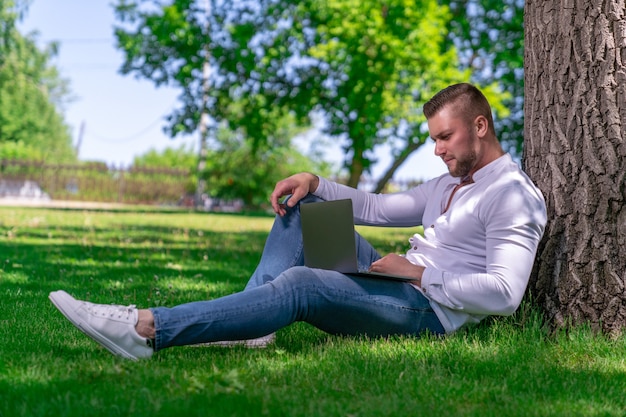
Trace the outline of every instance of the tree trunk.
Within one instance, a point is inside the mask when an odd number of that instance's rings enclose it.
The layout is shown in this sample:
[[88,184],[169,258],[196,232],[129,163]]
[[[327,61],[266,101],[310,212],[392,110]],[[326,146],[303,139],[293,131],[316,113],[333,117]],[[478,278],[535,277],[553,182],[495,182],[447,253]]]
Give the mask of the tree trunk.
[[355,127],[354,121],[349,128],[350,136],[352,139],[352,145],[351,147],[353,152],[352,159],[347,165],[348,171],[348,178],[346,184],[351,187],[357,188],[361,180],[363,173],[368,165],[368,162],[365,157],[365,152],[366,148],[365,143],[365,132],[359,127]]
[[348,168],[348,173],[349,175],[346,184],[347,185],[354,188],[357,188],[360,182],[364,169],[363,159],[362,152],[355,149],[355,156],[350,164]]
[[425,143],[423,140],[417,142],[407,139],[407,143],[405,148],[396,156],[392,163],[392,164],[378,181],[373,192],[376,193],[382,193],[389,182],[393,177],[395,173],[409,157],[409,156]]
[[595,329],[619,335],[626,325],[626,20],[626,3],[622,0],[526,0],[525,17],[525,169],[546,196],[549,222],[538,254],[529,289],[535,300],[543,307],[550,323],[556,327],[587,322]]

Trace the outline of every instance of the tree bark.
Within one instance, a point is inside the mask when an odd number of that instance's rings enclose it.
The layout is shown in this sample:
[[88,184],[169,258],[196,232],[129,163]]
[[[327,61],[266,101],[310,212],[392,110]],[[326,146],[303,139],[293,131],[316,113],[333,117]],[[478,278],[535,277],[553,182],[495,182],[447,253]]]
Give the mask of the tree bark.
[[525,11],[525,135],[524,168],[546,196],[549,219],[529,287],[533,297],[543,308],[550,323],[556,327],[589,322],[594,329],[618,335],[626,328],[626,21],[626,3],[622,0],[527,0]]

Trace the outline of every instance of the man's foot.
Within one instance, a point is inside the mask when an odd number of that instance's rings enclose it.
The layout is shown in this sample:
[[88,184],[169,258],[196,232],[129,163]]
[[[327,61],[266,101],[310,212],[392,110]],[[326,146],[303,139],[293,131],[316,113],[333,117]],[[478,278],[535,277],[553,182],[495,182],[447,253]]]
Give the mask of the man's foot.
[[259,349],[266,348],[275,341],[275,333],[271,333],[271,334],[257,338],[253,339],[240,340],[226,341],[222,341],[202,343],[191,345],[196,347],[209,346],[233,347],[236,346],[244,346],[248,348],[257,348]]
[[140,358],[149,358],[153,352],[150,340],[139,335],[135,329],[138,318],[138,310],[133,306],[103,305],[77,300],[64,291],[50,292],[49,298],[62,314],[80,330],[114,354],[126,358],[136,360]]

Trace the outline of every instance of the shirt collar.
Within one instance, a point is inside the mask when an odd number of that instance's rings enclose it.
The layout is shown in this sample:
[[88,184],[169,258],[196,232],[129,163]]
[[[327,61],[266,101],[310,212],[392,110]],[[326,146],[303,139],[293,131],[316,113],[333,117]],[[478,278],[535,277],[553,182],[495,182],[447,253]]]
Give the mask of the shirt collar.
[[513,161],[509,153],[505,153],[505,154],[481,168],[475,172],[472,176],[473,181],[477,182],[483,179],[492,175],[497,171],[500,171],[502,167],[507,165]]

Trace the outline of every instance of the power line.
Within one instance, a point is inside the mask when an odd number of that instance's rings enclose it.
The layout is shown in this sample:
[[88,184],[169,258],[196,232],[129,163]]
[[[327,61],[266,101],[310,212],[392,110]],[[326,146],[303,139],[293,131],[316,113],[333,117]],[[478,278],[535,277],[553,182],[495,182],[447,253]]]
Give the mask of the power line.
[[[131,135],[116,138],[108,137],[91,132],[87,129],[88,135],[102,142],[113,143],[130,142],[134,140],[138,139],[146,134],[158,124],[164,121],[165,113],[158,117],[158,118],[151,122],[145,127],[139,131]],[[171,111],[174,107],[175,102],[169,107]]]
[[152,122],[147,126],[138,132],[128,136],[115,138],[102,136],[91,132],[87,129],[87,133],[92,137],[100,141],[110,143],[114,143],[131,142],[140,138],[146,134],[158,124],[158,123],[163,121],[163,116],[161,116]]
[[66,43],[84,43],[88,44],[103,43],[112,43],[114,38],[60,38],[58,39],[54,39],[45,41],[45,42]]
[[62,63],[64,64],[59,66],[63,69],[69,68],[73,71],[98,70],[110,70],[112,69],[117,70],[120,65],[113,64],[109,63]]

